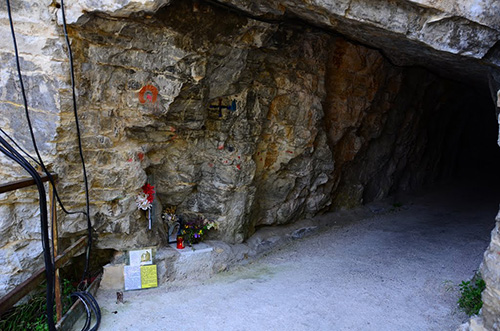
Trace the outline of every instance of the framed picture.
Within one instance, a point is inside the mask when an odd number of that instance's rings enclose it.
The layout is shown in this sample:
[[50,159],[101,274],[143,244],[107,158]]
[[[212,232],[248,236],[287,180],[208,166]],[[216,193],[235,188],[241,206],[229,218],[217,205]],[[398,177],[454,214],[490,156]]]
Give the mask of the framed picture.
[[132,266],[136,266],[149,265],[153,264],[153,250],[150,248],[146,249],[134,250],[129,250],[129,265]]
[[177,241],[177,235],[180,229],[181,224],[180,223],[179,221],[168,223],[167,221],[168,233],[168,243],[176,243]]

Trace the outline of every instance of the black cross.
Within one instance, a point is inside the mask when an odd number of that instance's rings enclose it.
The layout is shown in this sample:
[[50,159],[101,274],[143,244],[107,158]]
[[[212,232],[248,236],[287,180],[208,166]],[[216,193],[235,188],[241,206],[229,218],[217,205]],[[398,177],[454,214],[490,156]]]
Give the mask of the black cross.
[[233,100],[230,106],[222,105],[222,98],[217,99],[219,100],[218,105],[210,105],[209,108],[218,109],[219,111],[219,118],[221,118],[223,114],[222,113],[222,109],[227,109],[232,111],[236,111],[236,102],[237,101]]

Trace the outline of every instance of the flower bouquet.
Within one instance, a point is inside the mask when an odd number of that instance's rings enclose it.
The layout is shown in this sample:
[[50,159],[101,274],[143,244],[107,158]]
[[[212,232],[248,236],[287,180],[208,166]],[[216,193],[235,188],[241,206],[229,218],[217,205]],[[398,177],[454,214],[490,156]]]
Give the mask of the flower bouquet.
[[154,190],[154,186],[147,183],[142,186],[142,192],[140,192],[136,198],[136,201],[138,209],[147,210],[148,210],[149,229],[151,229],[151,225],[152,221],[151,212],[152,204],[154,200],[154,196],[155,192]]
[[194,220],[187,222],[183,224],[181,230],[181,234],[183,235],[184,239],[188,244],[190,246],[197,243],[203,241],[205,235],[212,229],[217,230],[219,225],[218,222],[201,217],[199,217]]

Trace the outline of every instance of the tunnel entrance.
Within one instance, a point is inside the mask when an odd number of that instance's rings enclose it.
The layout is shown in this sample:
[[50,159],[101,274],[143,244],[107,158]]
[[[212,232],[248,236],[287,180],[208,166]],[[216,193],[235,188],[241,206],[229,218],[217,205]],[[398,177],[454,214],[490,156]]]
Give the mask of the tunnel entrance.
[[[456,95],[460,101],[458,105],[441,118],[437,113],[427,130],[433,132],[430,136],[437,137],[444,135],[441,153],[434,153],[439,159],[435,181],[424,183],[422,188],[431,192],[435,189],[443,189],[443,194],[449,194],[457,199],[454,204],[467,206],[469,198],[471,205],[482,200],[484,204],[477,204],[489,210],[490,216],[485,219],[471,217],[471,221],[485,222],[487,230],[486,237],[495,224],[495,218],[500,200],[500,192],[496,189],[500,184],[500,176],[497,170],[500,166],[500,148],[497,143],[499,128],[496,119],[495,106],[488,90],[468,86],[469,93]],[[430,140],[429,145],[439,149],[440,143]],[[478,215],[485,211],[478,210]],[[466,198],[461,201],[459,197]],[[453,198],[447,203],[452,203]],[[403,193],[399,191],[395,195]],[[449,125],[444,124],[448,121]]]
[[[335,14],[336,7],[319,8],[320,3],[304,6],[302,1],[273,2],[217,1],[144,1],[140,4],[118,1],[73,3],[68,9],[72,20],[68,29],[75,58],[75,79],[83,131],[82,144],[92,172],[89,182],[92,193],[92,217],[96,238],[95,245],[105,261],[132,247],[154,246],[169,249],[161,211],[173,210],[187,221],[195,219],[214,220],[221,226],[208,237],[229,244],[247,244],[260,229],[280,229],[327,212],[358,207],[390,197],[397,204],[403,195],[425,188],[445,208],[465,210],[466,216],[452,226],[467,228],[465,236],[481,236],[487,242],[500,197],[495,188],[500,186],[500,151],[497,142],[498,127],[493,100],[481,82],[490,70],[497,70],[498,34],[487,16],[478,21],[445,8],[431,8],[414,2],[386,2],[389,7],[360,2]],[[51,6],[17,7],[29,24],[20,24],[23,64],[37,131],[44,136],[44,148],[52,168],[58,173],[68,204],[78,207],[83,191],[76,178],[80,170],[71,113],[68,81],[60,29],[60,9],[55,1]],[[26,195],[1,198],[0,213],[1,219],[21,222],[3,222],[0,254],[10,255],[13,241],[22,262],[22,270],[15,258],[6,262],[2,276],[8,282],[29,274],[31,245],[38,239],[36,224],[37,204]],[[18,107],[22,102],[10,77],[1,87],[5,129],[25,143]],[[61,215],[61,229],[68,243],[82,232],[78,218]],[[137,199],[146,183],[155,186],[154,207],[147,213],[137,207]],[[455,222],[455,214],[446,212],[438,221],[420,222],[419,227],[439,235],[444,222]],[[14,60],[11,49],[1,48],[7,78]],[[2,161],[1,173],[9,177],[15,172],[9,161]],[[42,15],[27,14],[32,10],[43,11]],[[41,29],[31,29],[40,22]]]
[[463,113],[466,124],[457,142],[459,152],[457,158],[456,166],[453,173],[454,177],[459,179],[464,178],[476,178],[483,181],[490,182],[491,187],[499,183],[499,175],[497,170],[500,164],[500,148],[497,143],[498,137],[498,124],[496,120],[495,106],[491,96],[483,91],[478,91],[468,99],[466,105],[467,110]]

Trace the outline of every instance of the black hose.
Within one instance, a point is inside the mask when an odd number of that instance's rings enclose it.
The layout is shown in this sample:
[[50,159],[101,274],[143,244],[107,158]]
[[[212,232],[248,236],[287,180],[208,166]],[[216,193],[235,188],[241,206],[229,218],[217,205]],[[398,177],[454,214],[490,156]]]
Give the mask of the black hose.
[[18,50],[11,12],[10,7],[10,0],[6,0],[9,19],[10,26],[13,42],[15,54],[16,64],[21,91],[25,112],[26,117],[31,138],[33,144],[34,150],[38,159],[38,163],[47,176],[50,182],[54,188],[54,192],[57,199],[60,205],[62,210],[67,214],[72,214],[85,213],[83,212],[71,212],[66,209],[62,203],[55,186],[55,182],[52,176],[46,167],[41,157],[36,141],[28,109],[27,99],[24,84],[22,77]]
[[[10,26],[13,40],[17,69],[23,100],[26,117],[33,145],[38,161],[33,158],[16,143],[4,130],[0,131],[7,137],[23,152],[43,169],[54,189],[55,195],[63,211],[67,214],[73,214],[82,213],[86,215],[88,232],[88,242],[86,252],[85,267],[82,278],[83,284],[89,270],[89,264],[90,252],[92,245],[92,230],[90,216],[90,204],[88,183],[85,164],[84,160],[77,111],[73,59],[67,32],[63,0],[61,1],[63,20],[65,38],[67,43],[70,61],[72,93],[73,99],[73,107],[77,132],[79,152],[82,164],[85,188],[86,206],[86,212],[70,212],[66,210],[58,194],[53,177],[47,169],[42,159],[38,149],[28,109],[26,94],[21,72],[19,56],[10,5],[10,1],[6,0]],[[0,142],[4,147],[0,146],[0,151],[19,164],[32,176],[39,190],[39,194],[42,242],[47,280],[47,321],[50,331],[55,330],[53,315],[54,294],[54,264],[49,244],[48,227],[48,220],[45,190],[43,183],[40,176],[30,163],[23,157],[4,139],[0,135]],[[96,316],[97,322],[95,326],[92,330],[97,330],[100,323],[101,313],[97,303],[90,293],[82,291],[79,295],[84,303],[88,317],[90,314],[88,299],[90,302],[90,307]],[[86,324],[85,331],[90,327],[90,319]]]
[[87,315],[85,323],[82,329],[82,331],[88,331],[91,324],[91,312],[89,308],[88,303],[84,298],[83,300],[80,294],[82,292],[75,292],[70,295],[72,297],[74,297],[80,299],[85,308]]
[[[79,292],[75,292],[70,295],[73,297],[80,299],[85,307],[87,314],[86,320],[82,331],[93,331],[97,330],[100,324],[101,318],[101,312],[96,300],[89,292],[85,291],[81,291]],[[92,318],[91,309],[94,314],[96,318],[95,324],[91,329],[90,327]]]
[[0,132],[2,132],[15,146],[29,158],[34,162],[39,165],[41,164],[34,158],[17,143],[12,137],[1,128],[0,127]]
[[[88,183],[86,168],[84,159],[78,115],[76,98],[73,56],[67,30],[65,11],[64,0],[61,0],[61,9],[63,25],[63,29],[69,57],[72,95],[73,108],[77,133],[78,148],[82,166],[85,189],[86,207],[88,241],[86,251],[85,265],[82,278],[82,282],[89,274],[89,268],[90,254],[92,246],[92,226],[90,218],[90,203]],[[91,316],[88,308],[89,304],[96,317],[96,323],[90,331],[94,331],[98,329],[101,319],[101,312],[98,304],[94,297],[86,291],[72,293],[81,299],[85,306],[87,311],[87,320],[83,331],[88,331],[91,323]]]
[[86,252],[85,266],[83,275],[83,279],[85,279],[89,272],[89,265],[90,253],[92,245],[92,227],[90,217],[90,212],[89,208],[90,204],[88,184],[87,176],[82,146],[78,117],[75,86],[74,70],[73,57],[70,43],[67,31],[64,2],[65,1],[61,0],[61,7],[63,26],[66,44],[67,44],[70,67],[72,94],[73,108],[77,133],[77,136],[79,153],[82,165],[84,183],[85,187],[86,209],[87,222],[88,234],[88,242]]
[[54,304],[54,266],[49,242],[48,227],[48,217],[46,195],[45,188],[40,176],[27,160],[23,157],[6,141],[0,136],[0,151],[13,160],[26,170],[31,176],[35,182],[39,193],[40,218],[42,243],[45,267],[45,271],[47,284],[46,289],[46,297],[47,307],[46,311],[47,317],[47,322],[50,331],[55,331],[53,308]]

